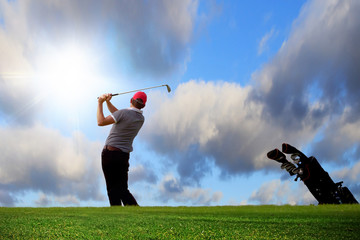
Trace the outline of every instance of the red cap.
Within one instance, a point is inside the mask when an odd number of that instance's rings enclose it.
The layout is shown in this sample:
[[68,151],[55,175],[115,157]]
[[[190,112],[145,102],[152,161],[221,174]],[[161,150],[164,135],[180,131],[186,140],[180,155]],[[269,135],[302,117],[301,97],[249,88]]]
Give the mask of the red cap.
[[140,98],[143,102],[144,106],[145,106],[147,100],[147,96],[144,92],[138,91],[140,92],[136,92],[133,97],[134,98],[131,98],[135,100]]

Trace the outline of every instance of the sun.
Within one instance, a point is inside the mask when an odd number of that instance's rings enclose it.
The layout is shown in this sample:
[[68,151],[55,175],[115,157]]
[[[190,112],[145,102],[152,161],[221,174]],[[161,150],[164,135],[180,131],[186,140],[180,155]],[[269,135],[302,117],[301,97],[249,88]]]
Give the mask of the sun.
[[99,78],[98,76],[96,64],[96,59],[89,49],[79,45],[72,44],[58,48],[46,48],[36,61],[36,73],[37,86],[43,95],[50,100],[67,108],[79,105],[94,93],[96,90]]

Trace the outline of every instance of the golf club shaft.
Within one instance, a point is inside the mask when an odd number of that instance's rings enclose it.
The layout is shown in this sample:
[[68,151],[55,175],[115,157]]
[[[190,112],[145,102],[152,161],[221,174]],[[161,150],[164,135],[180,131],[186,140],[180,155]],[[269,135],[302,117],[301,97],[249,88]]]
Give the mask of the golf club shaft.
[[165,85],[167,84],[163,85],[162,85],[151,87],[139,89],[125,92],[112,94],[112,96],[122,95],[125,94],[135,92],[149,89],[161,87],[165,87],[163,86],[167,87],[167,91],[169,92],[171,91],[171,87],[170,89],[169,85]]
[[145,90],[155,88],[166,86],[168,85],[160,85],[158,86],[151,87],[140,89],[134,90],[120,93],[112,94],[112,96],[114,96],[121,95],[129,93],[134,92]]

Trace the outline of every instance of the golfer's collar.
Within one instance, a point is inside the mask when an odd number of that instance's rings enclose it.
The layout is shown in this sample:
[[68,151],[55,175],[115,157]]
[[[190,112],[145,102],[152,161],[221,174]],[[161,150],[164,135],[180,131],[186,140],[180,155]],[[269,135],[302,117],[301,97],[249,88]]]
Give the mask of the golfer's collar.
[[143,113],[143,111],[134,107],[130,107],[127,109],[131,110],[141,113]]

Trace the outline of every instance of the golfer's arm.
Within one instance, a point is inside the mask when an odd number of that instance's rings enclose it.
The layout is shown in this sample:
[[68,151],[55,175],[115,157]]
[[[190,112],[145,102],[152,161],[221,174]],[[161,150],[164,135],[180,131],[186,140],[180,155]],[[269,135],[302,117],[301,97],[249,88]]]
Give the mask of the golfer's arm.
[[112,113],[113,113],[118,110],[110,101],[106,101],[107,106],[109,111]]
[[115,123],[115,122],[112,116],[110,115],[105,118],[103,112],[103,105],[102,103],[98,103],[97,114],[97,122],[98,126],[104,126]]

